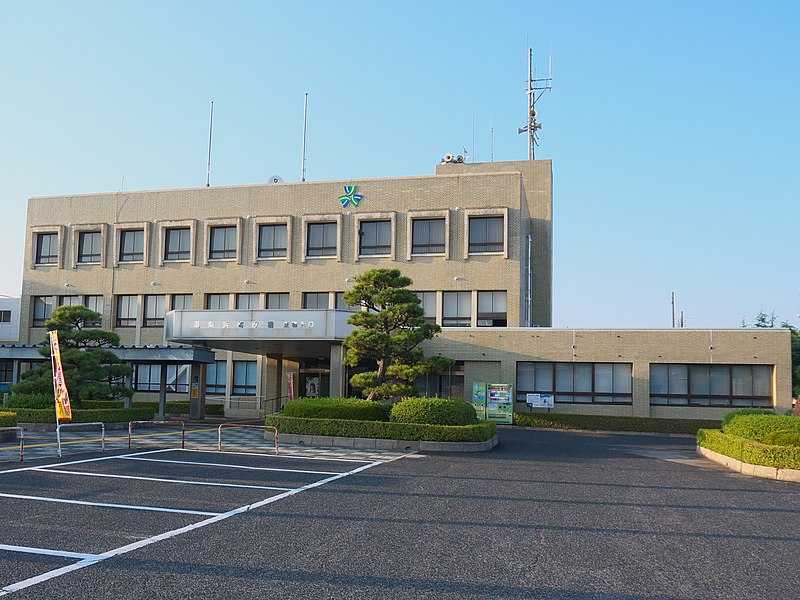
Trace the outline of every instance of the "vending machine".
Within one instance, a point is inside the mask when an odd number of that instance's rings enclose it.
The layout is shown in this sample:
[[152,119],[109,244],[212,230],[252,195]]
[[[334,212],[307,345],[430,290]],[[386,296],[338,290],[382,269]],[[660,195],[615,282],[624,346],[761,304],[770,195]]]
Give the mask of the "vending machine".
[[513,388],[512,384],[490,383],[486,387],[486,419],[501,424],[513,424]]
[[473,382],[472,395],[472,404],[475,409],[477,418],[480,420],[486,420],[486,396],[487,384],[484,382]]

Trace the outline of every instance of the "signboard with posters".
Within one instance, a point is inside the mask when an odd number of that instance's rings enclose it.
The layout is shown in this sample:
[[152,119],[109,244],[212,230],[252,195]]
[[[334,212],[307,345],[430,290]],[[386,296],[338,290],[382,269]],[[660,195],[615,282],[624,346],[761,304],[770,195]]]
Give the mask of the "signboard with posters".
[[554,394],[527,393],[526,398],[526,403],[529,408],[547,408],[549,409],[554,408]]
[[510,384],[494,383],[487,383],[487,420],[503,424],[513,424],[513,386]]
[[60,349],[57,331],[50,331],[48,334],[50,339],[55,403],[57,422],[60,420],[72,420],[71,408],[68,391],[65,382],[61,360]]

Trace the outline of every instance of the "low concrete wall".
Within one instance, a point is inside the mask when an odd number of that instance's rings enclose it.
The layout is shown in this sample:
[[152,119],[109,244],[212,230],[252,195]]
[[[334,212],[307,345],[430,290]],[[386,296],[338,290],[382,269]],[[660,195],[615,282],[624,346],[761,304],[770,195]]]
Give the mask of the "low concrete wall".
[[[55,423],[18,423],[18,425],[27,431],[36,432],[55,432],[56,428]],[[87,431],[96,431],[99,433],[101,429],[99,425],[92,425],[76,424],[76,426],[71,425],[66,429],[62,429],[62,431],[76,431],[80,432]],[[106,431],[115,430],[127,430],[128,426],[128,422],[104,423]],[[137,424],[136,428],[153,427],[149,425]]]
[[800,483],[800,470],[792,469],[782,469],[745,463],[725,455],[710,450],[701,446],[697,446],[697,453],[707,458],[724,466],[731,470],[745,475],[791,482]]
[[488,451],[497,444],[497,436],[483,442],[444,442],[399,440],[364,438],[356,438],[329,436],[318,436],[280,433],[279,438],[280,444],[337,447],[374,450],[439,452],[475,452]]

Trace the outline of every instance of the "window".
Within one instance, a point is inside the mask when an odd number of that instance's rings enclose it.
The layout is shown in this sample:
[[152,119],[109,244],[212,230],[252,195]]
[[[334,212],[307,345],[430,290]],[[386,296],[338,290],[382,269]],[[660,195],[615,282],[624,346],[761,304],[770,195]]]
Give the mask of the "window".
[[266,298],[266,309],[289,309],[289,293],[267,293]]
[[35,262],[40,265],[49,264],[57,264],[58,260],[58,233],[38,233],[36,240],[36,253]]
[[287,228],[286,224],[267,224],[259,226],[258,241],[258,258],[266,258],[287,257]]
[[11,311],[9,310],[0,310],[0,323],[10,323],[11,321]]
[[412,254],[441,254],[445,253],[445,219],[441,218],[433,219],[413,219],[412,224]]
[[59,306],[73,306],[82,304],[81,300],[81,296],[75,295],[71,295],[67,296],[59,296]]
[[102,316],[104,307],[103,296],[101,295],[88,295],[84,297],[84,304],[86,307],[100,315],[96,321],[87,321],[85,326],[92,327],[102,327]]
[[344,299],[344,292],[335,292],[335,306],[336,310],[358,311],[360,306],[352,306],[346,303]]
[[190,232],[190,228],[174,228],[166,230],[165,239],[164,260],[190,260],[191,256],[190,247],[190,243],[191,237]]
[[773,367],[769,365],[720,365],[698,364],[650,364],[650,404],[655,405],[724,407],[772,407],[772,375]]
[[233,361],[233,396],[255,395],[257,387],[256,385],[257,377],[257,361]]
[[328,309],[328,298],[329,294],[327,292],[319,293],[308,292],[303,294],[303,309]]
[[117,298],[117,310],[116,327],[135,327],[138,316],[138,297],[135,295],[119,295]]
[[206,395],[226,395],[226,389],[227,362],[222,360],[217,360],[212,364],[206,366]]
[[454,398],[464,398],[464,379],[465,373],[463,361],[457,361],[450,367],[441,373],[424,375],[415,380],[414,385],[420,396],[429,397]]
[[431,324],[436,324],[436,292],[416,292],[417,295],[420,300],[420,305],[423,309],[425,322]]
[[503,291],[478,291],[478,303],[477,326],[482,327],[507,327],[507,292]]
[[160,327],[164,325],[165,307],[165,295],[145,295],[144,302],[145,313],[143,327]]
[[134,229],[132,230],[124,230],[120,232],[120,247],[119,262],[142,262],[144,259],[144,229]]
[[77,263],[99,263],[101,260],[101,233],[98,231],[88,231],[86,232],[79,232],[78,254],[77,259]]
[[527,393],[549,393],[555,395],[554,400],[558,403],[574,403],[632,404],[632,365],[628,363],[562,363],[540,362],[517,362],[517,386],[516,401],[525,403]]
[[258,310],[260,307],[260,294],[255,293],[236,294],[236,309]]
[[[211,227],[210,233],[209,259],[235,259],[237,254],[236,248],[237,230],[236,226],[222,226],[218,227]],[[188,229],[187,231],[186,254],[186,259],[189,259],[188,250]]]
[[[136,391],[160,391],[161,369],[161,364],[147,363],[135,364],[133,386]],[[189,388],[188,384],[190,365],[182,364],[184,365],[167,365],[167,369],[166,392],[187,393]]]
[[324,223],[309,223],[307,231],[307,257],[326,256],[337,256],[337,225],[334,221]]
[[387,255],[391,254],[391,241],[392,237],[391,226],[391,221],[382,221],[361,221],[359,231],[359,254],[363,256],[370,255]]
[[442,327],[469,327],[471,324],[471,292],[443,292],[443,312]]
[[14,383],[14,378],[13,361],[11,360],[5,359],[0,361],[0,385],[6,386]]
[[504,252],[504,218],[501,216],[493,216],[489,217],[469,217],[469,253],[496,252]]
[[227,310],[229,307],[229,302],[230,294],[208,294],[206,298],[206,309],[217,310]]
[[192,307],[192,294],[173,294],[171,298],[171,310],[190,310]]
[[44,326],[46,321],[50,318],[54,307],[54,298],[51,296],[33,296],[33,314],[32,327],[40,327]]

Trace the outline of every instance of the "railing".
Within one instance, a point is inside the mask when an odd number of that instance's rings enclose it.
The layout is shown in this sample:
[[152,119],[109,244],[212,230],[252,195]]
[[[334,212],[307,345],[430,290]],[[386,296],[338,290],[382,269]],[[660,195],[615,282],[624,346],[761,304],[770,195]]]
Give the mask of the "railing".
[[24,428],[15,426],[13,427],[1,427],[0,431],[17,431],[18,435],[20,455],[20,462],[23,462],[24,458]]
[[236,428],[253,428],[273,431],[275,435],[275,451],[277,456],[279,454],[278,431],[276,427],[257,425],[244,424],[230,423],[226,423],[218,426],[218,451],[222,452],[222,431],[223,427]]
[[154,425],[158,424],[173,425],[180,425],[181,429],[181,449],[185,449],[185,423],[182,421],[130,421],[128,424],[128,449],[131,449],[132,428],[134,424],[150,424]]
[[64,423],[66,424],[57,423],[56,431],[58,447],[58,458],[62,457],[60,432],[61,428],[66,427],[88,426],[93,425],[99,425],[101,428],[101,452],[105,452],[105,424],[101,422],[91,422],[89,423]]
[[289,396],[282,396],[266,399],[265,396],[229,396],[223,398],[223,404],[226,410],[237,411],[235,410],[246,411],[253,411],[257,412],[262,416],[268,413],[274,413],[280,411],[284,402]]

